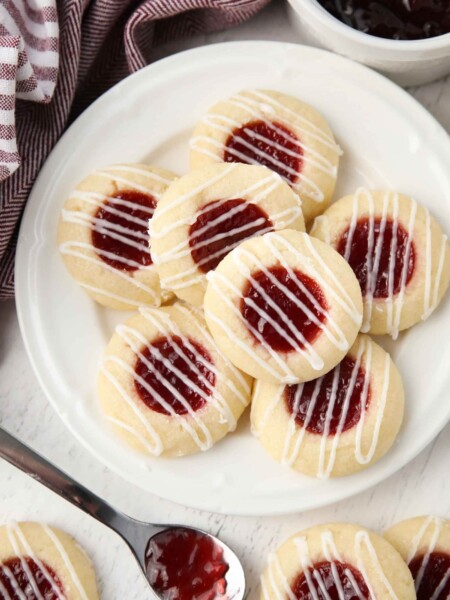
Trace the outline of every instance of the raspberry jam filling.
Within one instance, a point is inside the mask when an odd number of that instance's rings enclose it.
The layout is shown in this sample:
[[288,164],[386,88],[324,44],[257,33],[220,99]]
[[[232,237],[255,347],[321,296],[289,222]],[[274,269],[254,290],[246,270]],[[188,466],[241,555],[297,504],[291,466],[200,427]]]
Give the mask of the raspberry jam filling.
[[177,415],[186,415],[189,411],[189,407],[194,411],[201,409],[212,394],[216,379],[215,373],[211,370],[212,360],[209,354],[202,346],[190,339],[173,336],[171,337],[162,337],[156,340],[149,346],[142,350],[135,366],[135,387],[140,397],[147,407],[161,414],[170,415],[167,405],[171,407]]
[[[42,570],[35,561],[28,557],[21,558],[15,557],[5,561],[0,564],[0,597],[15,600],[22,600],[24,597],[28,600],[37,600],[38,596],[36,589],[40,594],[43,600],[57,600],[65,596],[62,584],[52,569],[40,561],[45,570]],[[2,595],[2,590],[5,590]]]
[[224,558],[222,548],[218,545],[208,536],[198,532],[182,528],[167,530],[153,537],[150,541],[146,551],[146,571],[148,580],[161,599],[168,600],[216,600],[220,598],[225,598],[227,583],[225,577],[229,567]]
[[296,183],[303,166],[303,151],[297,136],[284,126],[277,122],[269,123],[261,120],[257,120],[248,123],[241,127],[234,129],[226,141],[225,145],[224,162],[238,162],[250,164],[259,164],[267,167],[276,172],[282,177],[292,184]]
[[274,350],[278,352],[291,352],[313,342],[321,331],[320,325],[326,321],[327,307],[324,295],[320,287],[314,280],[297,270],[292,271],[292,277],[287,269],[281,266],[275,266],[263,271],[258,271],[252,275],[245,288],[241,302],[241,312],[249,330],[257,341],[261,343],[261,338]]
[[210,203],[203,207],[189,231],[189,243],[192,257],[201,271],[205,273],[216,268],[219,263],[225,255],[241,242],[259,233],[273,231],[273,226],[267,214],[256,205],[241,199],[221,200]]
[[324,561],[313,565],[313,569],[308,569],[308,578],[305,573],[301,573],[295,582],[292,588],[292,592],[297,600],[358,600],[365,599],[370,600],[371,596],[364,579],[361,573],[351,565],[336,561],[333,563]]
[[100,257],[107,264],[117,269],[125,271],[133,271],[152,264],[149,247],[148,228],[148,223],[156,206],[156,200],[150,195],[129,189],[116,194],[112,199],[105,202],[99,207],[95,215],[94,228],[92,232],[92,242]]
[[[450,595],[450,557],[448,554],[439,552],[432,552],[427,561],[425,556],[416,556],[409,564],[409,568],[416,583],[416,588],[417,600],[447,600]],[[424,570],[423,565],[426,559]]]
[[[326,429],[329,436],[337,433],[338,429],[343,432],[355,426],[361,418],[361,402],[365,385],[365,371],[361,366],[356,370],[356,362],[351,358],[347,356],[333,370],[316,380],[302,384],[286,386],[285,399],[289,412],[295,415],[296,423],[311,433],[322,435]],[[370,387],[367,391],[366,409],[370,399]],[[335,404],[331,415],[327,414],[331,403]],[[311,405],[314,401],[314,405],[311,411]]]
[[383,38],[398,40],[415,40],[439,36],[450,32],[450,3],[446,0],[369,0],[318,0],[321,5],[336,18],[353,28],[368,34]]
[[364,218],[357,221],[355,229],[348,228],[340,237],[336,249],[347,260],[354,272],[360,284],[363,296],[371,292],[374,298],[387,298],[401,291],[403,279],[405,287],[409,282],[414,272],[415,260],[415,250],[413,241],[409,244],[409,237],[407,232],[400,223],[394,223],[391,219],[385,222],[384,231],[382,231],[382,222],[381,218],[375,218],[373,224],[373,234],[371,235],[370,219]]

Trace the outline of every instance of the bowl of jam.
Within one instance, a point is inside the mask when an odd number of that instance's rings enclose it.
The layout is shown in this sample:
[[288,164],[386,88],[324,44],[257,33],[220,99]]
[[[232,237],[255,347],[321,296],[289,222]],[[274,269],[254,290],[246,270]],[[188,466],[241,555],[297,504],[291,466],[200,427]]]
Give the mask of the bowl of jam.
[[289,0],[293,19],[301,35],[303,41],[327,48],[377,69],[403,85],[416,85],[429,82],[450,73],[450,0]]

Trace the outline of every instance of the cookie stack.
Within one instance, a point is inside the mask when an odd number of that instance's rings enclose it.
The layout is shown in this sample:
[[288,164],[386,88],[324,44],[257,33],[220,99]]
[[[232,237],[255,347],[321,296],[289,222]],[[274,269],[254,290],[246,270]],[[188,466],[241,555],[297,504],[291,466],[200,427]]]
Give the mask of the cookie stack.
[[58,234],[61,253],[71,274],[96,301],[110,308],[139,310],[116,329],[102,361],[99,379],[100,403],[107,419],[130,445],[156,456],[180,456],[207,449],[236,427],[237,421],[251,401],[252,432],[275,459],[307,475],[320,477],[341,476],[362,470],[385,454],[395,440],[403,418],[404,395],[401,377],[389,355],[366,334],[389,334],[393,337],[429,316],[441,301],[450,281],[450,252],[446,237],[426,208],[398,192],[360,189],[329,207],[336,183],[341,152],[326,121],[315,109],[295,98],[277,92],[254,90],[240,93],[214,106],[197,125],[190,142],[191,172],[181,177],[149,165],[118,165],[94,172],[76,188],[62,210]]

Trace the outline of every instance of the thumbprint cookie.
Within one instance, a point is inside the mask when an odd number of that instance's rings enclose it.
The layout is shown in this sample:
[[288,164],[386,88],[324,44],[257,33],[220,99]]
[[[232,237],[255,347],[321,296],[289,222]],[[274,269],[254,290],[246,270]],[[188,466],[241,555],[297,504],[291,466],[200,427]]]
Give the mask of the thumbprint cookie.
[[0,528],[0,599],[5,600],[98,600],[98,594],[94,569],[86,553],[70,535],[45,524],[31,522],[9,523]]
[[127,310],[143,305],[159,306],[168,294],[161,291],[159,277],[152,261],[149,246],[148,224],[159,199],[168,186],[176,177],[173,173],[151,166],[139,164],[113,166],[95,171],[78,184],[65,203],[60,216],[58,231],[59,248],[68,271],[89,295],[100,304],[114,309]]
[[348,353],[335,368],[316,380],[294,385],[281,385],[260,381],[254,386],[251,415],[252,431],[274,459],[304,474],[321,478],[343,476],[362,470],[382,457],[392,445],[400,428],[403,416],[404,395],[401,377],[390,356],[367,336],[360,334]]
[[283,230],[247,240],[230,252],[208,276],[208,284],[205,296],[205,318],[216,343],[234,364],[255,378],[278,383],[296,383],[317,378],[332,369],[345,355],[353,343],[360,328],[362,317],[362,302],[359,284],[347,262],[332,248],[302,232],[291,230]]
[[333,523],[313,527],[292,536],[274,553],[269,556],[267,565],[261,579],[261,600],[369,600],[415,600],[414,584],[410,572],[397,550],[381,537],[370,531],[357,525],[342,523]]
[[162,286],[172,291],[180,298],[196,305],[202,305],[206,286],[206,273],[216,268],[225,255],[244,240],[274,230],[288,228],[304,230],[304,222],[299,198],[279,175],[264,167],[235,164],[212,164],[191,172],[172,183],[158,204],[151,222],[150,234],[152,241],[151,256],[160,276]]
[[244,375],[223,356],[209,334],[201,310],[177,303],[172,306],[158,309],[144,306],[124,323],[118,326],[104,354],[99,375],[99,398],[103,411],[118,433],[132,446],[150,455],[180,456],[206,450],[236,427],[237,421],[250,401],[252,380]]
[[312,107],[294,97],[274,91],[248,90],[237,94],[214,105],[199,123],[193,133],[190,144],[190,156],[191,168],[195,169],[211,162],[243,163],[266,166],[279,174],[302,198],[304,215],[306,222],[322,212],[328,206],[335,188],[339,159],[341,152],[325,119]]
[[450,521],[430,516],[409,519],[401,522],[387,530],[384,536],[399,552],[408,565],[415,582],[417,600],[447,600],[450,596]]
[[448,286],[450,278],[450,252],[447,240],[440,227],[426,208],[407,196],[391,191],[374,191],[359,189],[355,194],[344,197],[331,206],[324,214],[316,219],[311,230],[311,235],[332,245],[348,262],[357,276],[363,294],[364,312],[362,331],[374,334],[390,334],[395,340],[400,332],[427,318],[439,304]]

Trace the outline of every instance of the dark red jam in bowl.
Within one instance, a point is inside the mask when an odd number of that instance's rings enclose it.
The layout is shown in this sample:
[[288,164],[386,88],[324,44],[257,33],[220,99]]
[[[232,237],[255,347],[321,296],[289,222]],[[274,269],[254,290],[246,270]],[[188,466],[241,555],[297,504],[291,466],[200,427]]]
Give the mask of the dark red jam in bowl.
[[450,555],[440,552],[432,552],[425,564],[425,567],[420,577],[420,573],[426,556],[416,556],[409,564],[409,568],[416,582],[416,588],[417,600],[447,600],[450,596]]
[[317,0],[321,5],[330,13],[348,26],[368,34],[383,38],[398,40],[415,40],[439,36],[450,32],[450,2],[446,0]]
[[257,234],[273,230],[273,226],[267,214],[258,206],[241,199],[234,199],[230,200],[219,200],[208,204],[202,208],[194,223],[190,226],[189,241],[192,257],[200,269],[205,273],[216,268],[222,258],[236,246],[243,241]]
[[149,266],[152,262],[149,248],[148,223],[156,206],[156,201],[152,196],[138,191],[129,190],[120,192],[114,196],[112,200],[108,200],[99,207],[95,215],[96,220],[92,232],[92,242],[100,257],[107,264],[117,269],[125,271],[134,271],[142,267]]
[[327,305],[321,288],[315,281],[300,271],[293,271],[292,277],[287,269],[281,266],[275,266],[263,271],[252,274],[252,279],[248,281],[241,301],[241,312],[250,331],[257,341],[261,343],[256,332],[274,350],[278,352],[292,352],[298,347],[305,348],[305,342],[312,343],[321,331],[320,325],[326,321]]
[[213,539],[206,535],[186,528],[174,528],[162,532],[151,538],[146,551],[146,572],[148,581],[159,596],[165,600],[216,600],[220,598],[226,598],[226,590],[227,586],[226,577],[229,567],[224,558],[222,549]]
[[276,172],[292,184],[296,183],[303,166],[303,150],[296,135],[283,125],[277,122],[270,123],[260,120],[256,120],[248,123],[232,132],[225,143],[224,161],[263,165]]
[[371,600],[371,596],[369,590],[361,573],[351,565],[335,561],[334,564],[337,575],[337,580],[334,575],[331,562],[324,561],[313,565],[313,569],[309,569],[309,583],[305,573],[301,573],[295,582],[292,588],[292,592],[297,600]]
[[[27,600],[37,600],[38,596],[35,591],[37,589],[44,600],[60,600],[61,596],[65,597],[64,590],[61,582],[52,569],[44,563],[41,564],[47,572],[47,575],[35,561],[28,557],[22,558],[15,557],[7,560],[0,564],[0,598],[11,598],[11,600],[23,600],[24,595]],[[2,594],[2,589],[6,591],[6,596]],[[17,593],[20,590],[22,594]]]
[[182,397],[194,412],[201,409],[212,394],[216,379],[215,373],[211,370],[212,360],[208,352],[199,344],[192,340],[186,340],[176,336],[159,338],[150,345],[142,350],[135,366],[135,387],[140,397],[147,407],[161,414],[167,415],[171,414],[161,402],[163,400],[179,415],[184,415],[188,413],[188,408],[180,401]]
[[[408,245],[409,237],[407,232],[399,222],[396,228],[393,221],[387,219],[383,233],[380,218],[374,219],[373,228],[373,239],[370,243],[370,221],[368,217],[358,220],[352,236],[350,228],[343,233],[338,241],[336,249],[342,256],[346,256],[347,245],[350,244],[350,250],[347,260],[354,272],[360,284],[363,296],[368,293],[370,282],[374,298],[388,298],[391,290],[393,295],[397,294],[402,286],[403,270],[407,259],[405,286],[409,283],[414,272],[415,260],[415,250],[413,241]],[[376,266],[376,253],[378,253],[378,266]],[[371,244],[371,250],[369,253],[369,244]],[[352,240],[347,241],[350,235]],[[379,239],[382,234],[381,242]]]
[[[311,433],[323,435],[327,424],[328,426],[328,435],[336,434],[343,414],[344,406],[348,404],[346,415],[341,430],[343,432],[355,426],[361,418],[361,403],[365,386],[365,371],[361,365],[356,372],[356,362],[347,355],[337,367],[319,379],[302,384],[286,386],[285,399],[288,409],[291,414],[295,413],[295,421],[302,428],[305,424],[311,403],[315,398],[315,403],[306,428]],[[327,419],[330,402],[334,397],[334,407],[331,417]],[[370,396],[370,386],[368,387],[365,407],[368,407]]]

